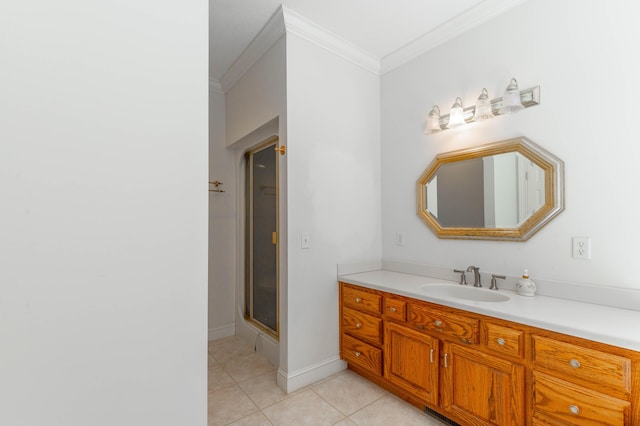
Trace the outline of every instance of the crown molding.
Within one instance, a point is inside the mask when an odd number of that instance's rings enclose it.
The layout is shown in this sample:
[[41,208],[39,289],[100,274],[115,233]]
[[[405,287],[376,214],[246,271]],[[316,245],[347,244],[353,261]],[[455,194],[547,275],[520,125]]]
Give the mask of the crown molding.
[[220,81],[223,91],[226,92],[233,87],[252,66],[285,34],[285,23],[281,6],[272,16],[262,29],[250,43],[222,77]]
[[283,6],[281,8],[284,18],[287,34],[293,34],[319,46],[356,65],[364,69],[377,75],[380,75],[380,61],[378,57],[362,49],[350,42],[340,37],[290,9]]
[[281,5],[261,30],[221,78],[218,85],[210,83],[211,90],[221,93],[225,93],[232,88],[253,65],[285,34],[293,34],[319,46],[354,64],[377,75],[386,73],[477,26],[486,22],[527,1],[528,0],[486,0],[476,6],[446,22],[433,30],[380,59],[374,55],[345,40],[288,8]]
[[440,45],[486,22],[527,1],[528,0],[486,0],[474,7],[437,27],[431,31],[382,58],[380,68],[380,73],[383,74],[396,68]]
[[250,68],[286,33],[293,34],[317,45],[377,75],[380,73],[380,62],[377,57],[352,44],[286,7],[280,6],[274,14],[220,80],[222,91],[226,92],[233,87]]
[[209,81],[209,91],[220,94],[224,94],[220,81],[214,78],[210,78]]

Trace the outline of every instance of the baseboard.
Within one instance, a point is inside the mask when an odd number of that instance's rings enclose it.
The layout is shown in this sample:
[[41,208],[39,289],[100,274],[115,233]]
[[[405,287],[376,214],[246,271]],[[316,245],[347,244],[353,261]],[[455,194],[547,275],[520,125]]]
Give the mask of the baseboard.
[[225,337],[234,336],[235,334],[235,324],[228,324],[230,325],[221,326],[214,328],[210,328],[208,332],[208,341],[220,339]]
[[279,368],[277,375],[277,385],[286,392],[290,393],[337,373],[347,368],[347,363],[336,357],[297,371],[290,374]]

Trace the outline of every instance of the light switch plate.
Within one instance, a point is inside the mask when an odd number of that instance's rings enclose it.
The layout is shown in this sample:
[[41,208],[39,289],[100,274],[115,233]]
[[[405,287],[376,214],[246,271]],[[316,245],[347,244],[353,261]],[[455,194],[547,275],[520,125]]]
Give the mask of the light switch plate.
[[308,232],[302,232],[301,235],[301,248],[304,249],[309,249],[310,247],[310,233]]

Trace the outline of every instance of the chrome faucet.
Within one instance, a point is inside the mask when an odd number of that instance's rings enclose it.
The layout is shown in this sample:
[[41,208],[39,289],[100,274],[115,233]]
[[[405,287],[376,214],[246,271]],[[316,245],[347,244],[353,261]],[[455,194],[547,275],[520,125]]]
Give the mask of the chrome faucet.
[[481,277],[479,271],[480,268],[475,266],[469,266],[466,271],[469,272],[473,272],[474,274],[474,282],[473,286],[476,287],[482,287],[481,281]]

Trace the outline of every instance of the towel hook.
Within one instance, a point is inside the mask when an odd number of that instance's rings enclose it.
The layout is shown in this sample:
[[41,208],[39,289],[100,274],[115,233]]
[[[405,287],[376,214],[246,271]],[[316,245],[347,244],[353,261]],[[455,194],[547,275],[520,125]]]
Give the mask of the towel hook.
[[225,191],[226,190],[218,189],[219,186],[223,184],[224,183],[217,180],[214,181],[210,181],[208,182],[209,184],[214,186],[216,189],[209,189],[209,193],[210,192],[224,193]]

